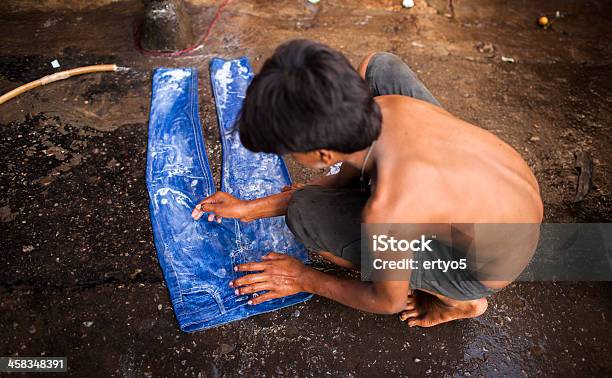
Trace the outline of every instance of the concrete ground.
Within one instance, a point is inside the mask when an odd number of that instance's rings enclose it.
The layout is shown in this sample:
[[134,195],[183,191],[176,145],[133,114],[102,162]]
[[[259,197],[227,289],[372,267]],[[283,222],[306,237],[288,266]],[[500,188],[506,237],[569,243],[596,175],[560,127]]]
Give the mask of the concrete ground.
[[[517,149],[532,167],[541,185],[547,222],[609,222],[611,218],[612,24],[612,4],[604,1],[551,1],[419,0],[413,10],[402,9],[399,0],[363,1],[322,0],[318,6],[304,1],[230,1],[203,47],[180,58],[145,57],[134,50],[132,28],[142,11],[140,0],[75,2],[7,0],[0,18],[0,94],[53,71],[48,62],[57,58],[65,69],[96,63],[115,63],[132,68],[127,72],[83,76],[36,89],[0,107],[0,267],[0,356],[67,356],[71,376],[306,376],[381,376],[385,375],[480,376],[610,376],[612,369],[610,336],[612,314],[611,283],[516,283],[491,298],[489,311],[478,319],[455,322],[429,329],[410,329],[394,317],[362,313],[318,297],[297,306],[198,333],[184,334],[178,329],[158,265],[150,227],[144,175],[151,69],[160,66],[197,66],[200,70],[201,117],[215,174],[219,177],[220,147],[207,69],[210,58],[248,55],[257,70],[279,42],[298,37],[317,39],[341,50],[356,64],[368,51],[387,50],[404,57],[447,110],[498,135]],[[572,203],[578,181],[573,159],[576,151],[587,151],[594,160],[593,186],[583,203]],[[219,2],[194,0],[189,3],[198,30],[206,30]],[[534,25],[540,14],[552,15],[561,12],[548,31]],[[302,170],[289,161],[296,182],[318,173]]]

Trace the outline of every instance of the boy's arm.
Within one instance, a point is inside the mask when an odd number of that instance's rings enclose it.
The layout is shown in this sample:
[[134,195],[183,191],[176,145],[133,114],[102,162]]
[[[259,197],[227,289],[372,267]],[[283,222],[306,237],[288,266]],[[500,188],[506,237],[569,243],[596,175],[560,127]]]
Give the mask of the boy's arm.
[[232,281],[229,286],[236,288],[236,295],[250,294],[265,291],[267,292],[252,299],[247,303],[254,305],[275,298],[279,298],[301,292],[307,292],[322,296],[359,310],[375,313],[386,314],[391,314],[399,312],[405,308],[409,292],[409,286],[407,281],[370,282],[364,282],[352,279],[344,279],[312,269],[293,257],[278,253],[272,252],[263,257],[262,261],[243,264],[236,267],[236,271],[251,272],[259,272],[247,275]]
[[260,218],[284,215],[294,190],[293,189],[265,197],[252,200],[241,200],[226,192],[217,192],[206,198],[196,205],[192,212],[192,216],[195,220],[199,220],[205,213],[208,213],[208,221],[214,221],[221,222],[222,218],[238,219],[247,222]]
[[[251,272],[258,272],[241,277],[231,282],[230,286],[235,287],[237,295],[267,291],[248,302],[253,305],[272,299],[282,297],[300,292],[307,292],[323,296],[353,308],[374,313],[389,314],[399,312],[405,309],[410,289],[408,279],[397,281],[385,280],[374,282],[364,282],[352,279],[339,278],[329,274],[323,273],[306,266],[300,261],[288,255],[272,252],[262,257],[262,261],[243,264],[236,267],[236,271]],[[385,207],[379,212],[374,212],[370,203],[364,210],[363,219],[365,223],[383,223],[385,219]]]
[[[281,193],[249,201],[248,208],[246,211],[251,219],[255,219],[285,215],[293,193],[304,185],[298,185],[289,187]],[[333,188],[340,188],[350,185],[352,181],[357,180],[359,176],[359,171],[347,164],[343,164],[337,174],[317,177],[306,185],[315,185]]]
[[[252,200],[241,200],[225,192],[217,192],[198,203],[192,212],[192,217],[197,220],[201,218],[205,213],[209,213],[208,218],[209,221],[215,220],[220,222],[222,218],[230,218],[239,219],[242,221],[250,221],[261,218],[271,217],[285,215],[292,196],[295,190],[300,186],[289,189],[273,195]],[[338,174],[334,175],[318,177],[307,185],[316,185],[339,188],[348,185],[359,177],[359,170],[346,164],[343,164]]]

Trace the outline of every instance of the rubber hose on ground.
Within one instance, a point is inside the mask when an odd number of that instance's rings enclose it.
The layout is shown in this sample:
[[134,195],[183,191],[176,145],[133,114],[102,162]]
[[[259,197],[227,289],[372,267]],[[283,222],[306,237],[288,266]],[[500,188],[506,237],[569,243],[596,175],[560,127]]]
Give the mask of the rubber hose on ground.
[[55,73],[41,78],[14,89],[0,97],[0,105],[21,94],[30,90],[50,83],[68,78],[73,76],[97,72],[106,72],[119,70],[118,66],[114,64],[104,64],[100,65],[85,66]]

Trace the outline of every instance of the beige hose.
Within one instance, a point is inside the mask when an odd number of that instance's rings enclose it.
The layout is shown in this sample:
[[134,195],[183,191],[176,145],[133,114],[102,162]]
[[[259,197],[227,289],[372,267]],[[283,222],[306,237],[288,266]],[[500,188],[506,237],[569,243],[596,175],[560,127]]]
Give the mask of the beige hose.
[[0,97],[0,105],[15,97],[34,88],[74,76],[88,73],[99,72],[116,71],[120,68],[113,64],[104,64],[102,65],[98,65],[86,66],[64,71],[59,72],[43,77],[42,78],[23,85],[1,96]]

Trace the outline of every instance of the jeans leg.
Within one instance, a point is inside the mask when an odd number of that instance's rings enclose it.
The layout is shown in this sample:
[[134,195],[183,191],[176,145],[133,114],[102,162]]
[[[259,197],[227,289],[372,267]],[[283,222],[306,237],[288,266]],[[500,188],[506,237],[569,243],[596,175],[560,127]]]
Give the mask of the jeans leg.
[[216,232],[219,226],[191,219],[191,211],[200,199],[214,192],[214,185],[205,151],[198,113],[197,72],[194,68],[178,69],[158,69],[154,72],[147,158],[147,183],[150,199],[150,211],[155,243],[160,263],[179,325],[183,331],[191,331],[202,327],[203,322],[216,318],[224,312],[223,299],[234,294],[222,291],[232,277],[232,265],[223,253],[225,244],[231,242],[223,232]]
[[[254,153],[246,149],[240,142],[239,134],[234,125],[238,117],[247,88],[254,75],[247,57],[233,60],[213,59],[210,66],[211,82],[216,105],[223,152],[222,179],[221,190],[243,199],[254,199],[278,193],[285,186],[291,183],[287,169],[282,158],[274,154]],[[229,251],[234,265],[250,261],[260,261],[262,256],[272,251],[288,254],[307,262],[307,251],[294,237],[287,227],[284,217],[263,218],[249,223],[236,220],[223,220],[223,224],[230,224],[235,231],[236,249]],[[246,309],[245,317],[272,310],[306,300],[311,296],[304,293],[271,301]],[[236,277],[245,273],[235,273]]]

